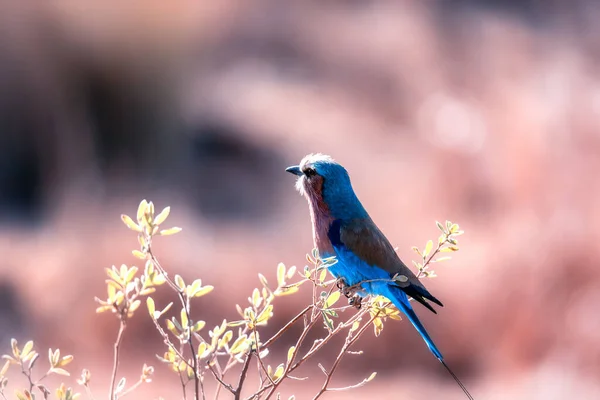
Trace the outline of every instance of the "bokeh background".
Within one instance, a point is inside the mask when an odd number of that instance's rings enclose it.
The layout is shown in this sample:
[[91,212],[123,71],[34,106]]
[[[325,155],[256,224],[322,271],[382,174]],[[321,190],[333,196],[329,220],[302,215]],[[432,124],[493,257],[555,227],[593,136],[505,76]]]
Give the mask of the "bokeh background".
[[[121,213],[133,214],[142,197],[172,208],[171,223],[185,228],[178,236],[158,241],[157,250],[168,270],[217,286],[214,293],[198,302],[195,315],[213,325],[236,317],[234,303],[243,304],[261,272],[272,278],[279,261],[302,268],[312,246],[308,210],[285,169],[309,152],[329,153],[349,169],[358,195],[406,261],[413,257],[410,247],[438,236],[434,221],[450,219],[466,231],[455,259],[437,267],[439,278],[427,282],[428,288],[447,305],[436,315],[417,310],[449,362],[477,399],[594,399],[600,397],[600,183],[600,5],[595,0],[247,1],[222,1],[0,0],[0,347],[9,352],[9,338],[35,339],[42,355],[49,346],[76,355],[70,371],[90,368],[97,399],[105,397],[117,324],[112,315],[95,315],[94,296],[104,296],[104,267],[136,262],[130,253],[137,241],[118,219]],[[380,373],[373,383],[350,393],[332,394],[328,398],[461,399],[463,394],[428,351],[410,324],[390,322],[378,340],[370,332],[357,346],[366,353],[358,358],[348,357],[334,380],[334,387],[356,383],[375,370]],[[161,339],[141,313],[128,328],[121,373],[133,382],[145,361],[157,367],[156,381],[130,396],[138,399],[179,398],[177,378],[151,355],[161,351]],[[301,372],[312,379],[284,387],[284,394],[310,399],[323,380],[314,362]],[[305,294],[281,300],[272,330],[303,307]],[[277,365],[291,338],[273,350],[271,363]],[[334,346],[319,359],[325,366],[337,350]]]

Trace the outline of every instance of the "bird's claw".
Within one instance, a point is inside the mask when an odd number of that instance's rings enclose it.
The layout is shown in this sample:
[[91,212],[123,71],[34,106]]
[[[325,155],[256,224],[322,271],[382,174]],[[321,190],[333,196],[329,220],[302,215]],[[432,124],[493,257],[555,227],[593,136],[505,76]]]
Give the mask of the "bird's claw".
[[345,297],[349,299],[355,295],[356,287],[354,286],[348,286],[346,282],[343,278],[339,278],[336,282],[336,285],[339,290]]
[[358,295],[354,295],[353,297],[349,298],[348,302],[350,303],[348,304],[359,310],[360,310],[362,306],[362,297]]

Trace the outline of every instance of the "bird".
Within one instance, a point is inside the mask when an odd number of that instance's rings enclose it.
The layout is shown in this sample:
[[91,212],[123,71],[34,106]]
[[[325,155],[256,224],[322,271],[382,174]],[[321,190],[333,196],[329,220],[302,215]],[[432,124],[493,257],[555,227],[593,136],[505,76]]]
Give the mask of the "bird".
[[469,399],[474,399],[464,385],[447,365],[440,351],[417,316],[409,301],[408,295],[431,311],[438,314],[429,302],[443,307],[443,303],[431,294],[417,277],[404,263],[399,257],[390,242],[369,215],[355,193],[347,170],[330,156],[319,153],[312,153],[304,157],[299,165],[287,167],[286,171],[298,177],[295,188],[307,199],[312,224],[313,242],[322,258],[334,257],[338,261],[328,268],[330,273],[346,288],[355,288],[358,304],[361,298],[370,295],[386,297],[406,316],[425,342],[428,348],[447,370]]

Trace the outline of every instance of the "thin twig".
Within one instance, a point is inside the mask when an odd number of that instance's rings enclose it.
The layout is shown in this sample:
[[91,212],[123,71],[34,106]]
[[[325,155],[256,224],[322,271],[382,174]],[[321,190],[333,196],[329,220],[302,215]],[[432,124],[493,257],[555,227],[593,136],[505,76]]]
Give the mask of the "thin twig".
[[328,390],[328,386],[334,373],[342,359],[345,354],[351,345],[355,343],[375,319],[379,316],[380,312],[371,317],[368,323],[362,326],[359,331],[353,336],[351,331],[349,331],[344,344],[332,366],[330,370],[326,375],[326,378],[320,390],[313,399],[314,400],[318,399],[322,395]]
[[277,333],[265,342],[262,346],[263,350],[267,348],[281,336],[295,323],[301,318],[309,311],[310,311],[313,306],[312,304],[306,307],[298,314],[278,331]]
[[187,393],[186,388],[187,382],[185,382],[183,376],[181,372],[179,372],[179,376],[181,384],[183,397],[183,400],[186,400],[187,398]]
[[136,383],[126,390],[120,394],[120,398],[124,397],[125,396],[133,391],[144,383],[145,382],[141,379],[136,382]]
[[261,350],[259,346],[258,334],[255,326],[253,331],[255,340],[257,358],[258,362],[262,369],[265,373],[269,381],[273,384],[274,384],[274,382],[268,372],[267,368],[265,368],[262,358],[260,354]]
[[110,390],[110,395],[109,400],[116,400],[115,391],[115,384],[117,373],[119,361],[119,357],[120,347],[125,329],[126,329],[126,323],[123,316],[121,316],[120,324],[118,333],[117,338],[114,344],[114,355],[112,373],[111,377]]
[[84,385],[88,399],[90,400],[94,400],[94,397],[89,383],[88,383]]
[[[287,376],[301,365],[327,344],[329,341],[341,331],[351,326],[357,320],[363,317],[368,311],[366,307],[357,313],[344,323],[340,324],[324,338],[314,342],[311,348],[302,358],[292,365],[292,360],[288,365],[288,367],[282,376]],[[266,400],[272,395],[275,390],[274,385],[268,384],[253,395],[246,399],[251,399],[256,398],[266,391],[269,390]],[[305,330],[310,329],[319,319],[315,318],[310,320]],[[300,348],[296,347],[294,356],[294,358]],[[364,325],[368,327],[374,318]],[[282,378],[276,384],[277,387],[282,382]]]
[[[163,275],[170,287],[176,291],[187,317],[188,321],[192,321],[189,310],[190,306],[182,291],[168,276],[166,272],[162,267],[156,257],[153,253],[149,243],[148,246],[148,255],[150,255],[152,261],[156,267]],[[200,380],[198,368],[198,360],[196,355],[196,351],[190,334],[190,338],[188,341],[191,354],[192,366],[191,366],[194,372],[194,400],[199,400],[200,388]],[[186,329],[190,330],[189,325]]]
[[239,400],[240,398],[243,385],[246,378],[250,362],[253,352],[249,351],[246,357],[244,364],[242,368],[237,386],[235,390],[234,397],[235,400]]
[[216,380],[224,387],[233,394],[235,395],[236,394],[236,390],[229,384],[223,381],[217,374],[212,367],[213,366],[208,365],[208,367],[211,372]]
[[428,265],[430,264],[434,257],[438,254],[445,243],[448,243],[449,237],[450,239],[451,234],[445,234],[445,238],[443,242],[438,242],[436,249],[432,252],[427,260],[423,260],[424,262],[422,266],[419,270],[416,276],[418,280],[419,279],[420,279]]

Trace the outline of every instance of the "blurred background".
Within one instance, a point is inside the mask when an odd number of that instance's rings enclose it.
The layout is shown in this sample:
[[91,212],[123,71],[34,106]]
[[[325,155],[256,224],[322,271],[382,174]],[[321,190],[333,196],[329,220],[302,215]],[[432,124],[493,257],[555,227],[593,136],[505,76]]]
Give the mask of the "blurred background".
[[[196,303],[195,314],[212,326],[237,316],[234,304],[245,304],[260,271],[273,280],[277,262],[303,267],[312,245],[308,208],[284,170],[310,152],[328,153],[348,168],[360,199],[406,261],[414,257],[409,247],[437,238],[436,220],[451,219],[467,231],[453,260],[436,266],[439,277],[425,284],[446,305],[436,317],[421,307],[417,311],[448,361],[477,399],[595,399],[600,395],[600,246],[600,24],[600,3],[593,0],[249,1],[148,1],[0,0],[0,348],[9,351],[9,338],[34,339],[42,356],[48,346],[76,356],[69,370],[91,369],[96,398],[105,397],[118,321],[110,314],[95,315],[94,296],[105,297],[105,267],[136,263],[130,252],[138,244],[119,219],[120,213],[134,214],[142,197],[173,208],[168,223],[185,228],[178,236],[157,240],[156,250],[169,271],[216,286],[215,292]],[[427,399],[461,399],[463,395],[408,323],[392,321],[377,340],[370,330],[356,347],[366,354],[347,358],[332,386],[352,385],[377,370],[376,380],[354,392],[331,394],[328,398]],[[129,397],[179,399],[178,378],[152,356],[163,351],[160,337],[142,312],[127,328],[120,374],[135,382],[144,362],[157,366],[156,380]],[[322,384],[322,374],[313,362],[299,373],[312,379],[284,386],[282,394],[310,399]],[[308,292],[280,300],[270,333],[305,306]],[[293,339],[289,337],[272,350],[270,363],[277,365]],[[317,359],[327,367],[338,350],[335,345]],[[169,302],[167,290],[156,301]]]

